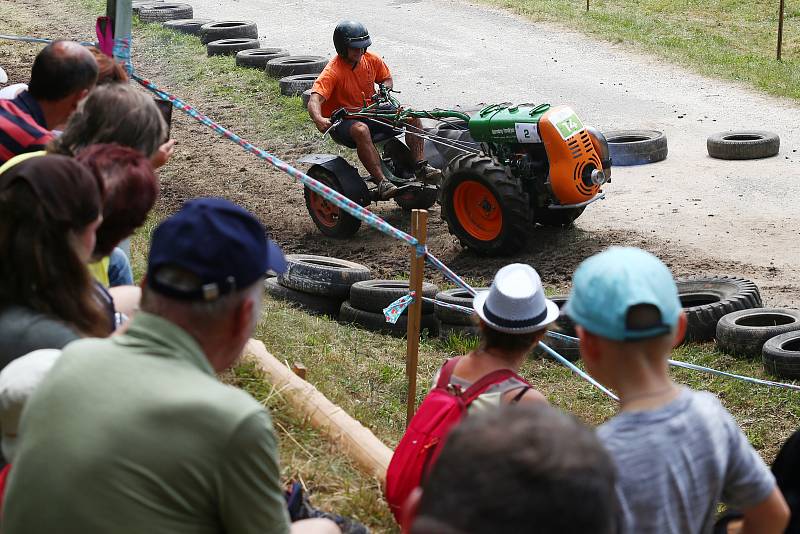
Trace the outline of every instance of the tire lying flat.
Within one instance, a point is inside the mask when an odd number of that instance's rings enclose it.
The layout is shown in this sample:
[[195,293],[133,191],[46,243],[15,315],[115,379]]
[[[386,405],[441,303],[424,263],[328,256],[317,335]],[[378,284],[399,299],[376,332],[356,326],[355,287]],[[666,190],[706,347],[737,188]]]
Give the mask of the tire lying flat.
[[138,14],[141,22],[163,22],[178,19],[191,19],[193,16],[193,9],[191,5],[179,3],[155,3],[143,5],[139,8]]
[[370,279],[371,273],[368,267],[354,262],[331,257],[301,254],[286,255],[287,265],[287,271],[278,277],[279,283],[285,287],[312,294],[336,298],[345,299],[349,297],[350,289],[354,283]]
[[290,302],[304,310],[314,314],[328,316],[337,318],[343,299],[328,297],[306,293],[282,286],[278,281],[276,277],[265,279],[265,289],[268,294],[274,298]]
[[685,338],[685,342],[698,342],[711,341],[715,337],[717,324],[724,315],[744,309],[761,308],[762,304],[760,293],[757,287],[753,282],[741,278],[722,276],[713,276],[709,277],[695,276],[676,280],[679,296],[687,317],[687,330]]
[[[383,309],[399,298],[409,294],[409,280],[367,280],[355,283],[351,286],[349,300],[351,306],[359,310],[383,314]],[[437,286],[431,283],[424,282],[422,292],[424,297],[432,298],[436,295],[438,290]],[[422,301],[422,314],[431,314],[434,310],[434,306],[431,302]],[[408,307],[403,314],[407,315]]]
[[217,21],[206,24],[202,26],[199,34],[203,44],[207,44],[212,41],[224,39],[243,38],[258,39],[258,31],[256,23],[252,21],[237,21],[229,20],[227,21]]
[[789,332],[770,339],[765,342],[762,353],[763,364],[766,371],[783,378],[794,379],[800,378],[800,332]]
[[223,39],[210,42],[207,45],[207,52],[208,56],[225,55],[235,55],[240,51],[252,49],[258,49],[260,46],[258,39],[253,39],[238,38],[234,39]]
[[[357,309],[351,306],[349,302],[345,301],[340,308],[339,321],[343,323],[355,324],[369,330],[382,333],[386,333],[394,336],[401,337],[405,336],[407,329],[407,315],[400,316],[396,324],[392,324],[387,322],[383,313],[375,313]],[[421,323],[420,328],[423,332],[427,330],[430,336],[436,336],[439,332],[439,324],[434,314],[423,314],[421,318]]]
[[265,48],[258,48],[245,50],[241,51],[236,54],[236,66],[243,67],[265,69],[268,61],[280,57],[284,57],[289,55],[287,51],[281,48],[269,47]]
[[266,74],[272,77],[281,78],[292,75],[305,74],[320,73],[328,63],[328,59],[322,56],[287,56],[273,59],[268,62],[266,68]]
[[716,339],[717,345],[723,352],[746,357],[761,357],[764,343],[769,339],[788,332],[800,331],[800,311],[786,308],[756,308],[738,311],[723,316],[719,321],[716,328]]
[[193,35],[199,35],[200,30],[203,25],[213,22],[211,19],[191,19],[179,19],[167,21],[162,24],[163,27],[177,32]]
[[730,160],[745,160],[771,157],[779,153],[780,145],[780,137],[776,134],[769,131],[731,131],[718,133],[708,137],[707,142],[708,153],[712,158]]
[[313,87],[314,82],[320,73],[314,73],[293,75],[284,77],[279,80],[279,88],[282,95],[287,96],[296,96],[301,95],[304,91],[309,90]]
[[656,130],[616,130],[603,133],[608,143],[611,158],[613,166],[629,166],[653,163],[666,159],[668,152],[667,139],[664,133]]

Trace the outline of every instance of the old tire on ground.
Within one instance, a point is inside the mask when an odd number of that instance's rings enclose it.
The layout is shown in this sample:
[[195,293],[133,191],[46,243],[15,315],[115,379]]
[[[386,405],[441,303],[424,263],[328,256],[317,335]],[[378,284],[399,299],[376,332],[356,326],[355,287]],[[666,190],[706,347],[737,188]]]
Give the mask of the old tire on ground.
[[178,19],[191,19],[193,15],[192,5],[180,3],[165,3],[154,3],[141,6],[138,13],[140,21],[149,23],[158,22],[163,22]]
[[[355,234],[360,227],[362,221],[342,210],[321,196],[311,191],[308,187],[304,187],[304,196],[307,210],[318,229],[326,236],[337,238],[346,238]],[[313,167],[307,171],[307,175],[341,193],[342,188],[335,174],[321,167]]]
[[267,75],[277,78],[281,78],[292,75],[305,74],[320,73],[328,63],[327,58],[320,56],[286,56],[273,59],[268,62],[266,68]]
[[480,338],[480,327],[473,325],[467,325],[455,324],[440,322],[439,329],[439,338],[446,338],[452,335],[464,338]]
[[639,165],[657,162],[666,159],[668,153],[667,138],[663,132],[652,130],[618,130],[603,133],[608,143],[611,158],[613,166],[626,166]]
[[762,358],[764,369],[768,372],[783,378],[794,379],[800,378],[800,332],[789,332],[772,338],[766,341],[763,347]]
[[369,268],[363,265],[345,260],[331,257],[301,254],[286,255],[287,265],[287,271],[278,277],[278,282],[285,287],[312,294],[343,300],[348,298],[351,286],[357,282],[370,279],[371,275]]
[[735,311],[762,307],[762,303],[759,290],[754,283],[746,279],[723,276],[715,276],[707,277],[700,276],[696,277],[681,278],[676,280],[680,300],[686,314],[688,323],[685,339],[686,342],[699,341],[709,341],[715,338],[717,324],[721,317]]
[[132,12],[137,15],[142,6],[146,6],[146,5],[163,3],[164,0],[133,0],[131,3],[132,8]]
[[163,27],[177,32],[193,35],[198,35],[202,25],[213,22],[211,19],[193,19],[179,19],[167,21],[162,24]]
[[[463,313],[458,310],[448,308],[436,303],[433,310],[441,322],[453,325],[470,326],[476,326],[473,318],[474,314]],[[472,309],[474,298],[467,290],[460,288],[441,291],[435,295],[435,300]],[[487,287],[473,288],[478,292],[487,291]]]
[[719,321],[716,328],[716,341],[719,348],[724,352],[736,355],[755,357],[761,356],[764,343],[769,339],[784,333],[800,330],[800,311],[786,308],[759,308],[742,310],[725,315]]
[[276,277],[265,279],[265,290],[271,296],[278,299],[288,301],[298,305],[301,308],[312,313],[334,317],[337,317],[342,303],[344,299],[328,297],[306,293],[282,286],[278,281]]
[[236,39],[224,39],[213,41],[207,44],[207,52],[208,56],[225,55],[234,55],[243,50],[256,49],[260,46],[258,39],[250,39],[238,38]]
[[280,93],[285,96],[297,96],[301,94],[305,91],[311,89],[320,72],[315,73],[303,74],[298,74],[284,77],[279,80]]
[[250,49],[241,51],[236,54],[236,65],[242,67],[265,69],[268,61],[274,58],[288,56],[288,52],[281,48],[262,48]]
[[[569,361],[574,362],[580,360],[580,352],[578,342],[562,339],[555,337],[545,336],[543,342]],[[568,336],[577,337],[574,324],[571,319],[562,312],[556,320],[552,329],[554,332]],[[547,296],[547,298],[557,304],[562,310],[568,299],[568,295]],[[550,357],[545,351],[537,346],[534,349],[534,354],[541,357]]]
[[309,102],[311,97],[312,91],[311,89],[307,89],[301,94],[301,98],[304,110],[305,109],[307,109],[308,105]]
[[729,131],[715,134],[707,137],[707,148],[709,156],[719,159],[734,160],[742,160],[766,158],[778,154],[780,147],[780,139],[777,134],[766,131]]
[[565,227],[571,225],[583,212],[585,207],[575,208],[554,210],[545,208],[537,210],[534,215],[536,222],[545,226],[560,227]]
[[256,23],[252,21],[215,21],[202,26],[200,32],[200,37],[203,44],[222,39],[245,38],[258,39],[258,31]]
[[[368,330],[391,334],[391,335],[400,337],[405,336],[407,329],[407,315],[400,316],[395,324],[387,322],[383,313],[374,313],[356,309],[352,307],[348,301],[344,301],[340,309],[339,321],[343,323],[353,323],[362,327]],[[439,329],[439,323],[434,314],[422,314],[421,319],[420,331],[427,330],[430,336],[434,336],[438,335]]]
[[[359,310],[382,314],[384,309],[397,299],[409,294],[409,280],[365,280],[351,285],[349,300],[351,307]],[[437,286],[431,283],[424,282],[422,292],[424,297],[433,298],[438,290]],[[434,306],[431,302],[422,301],[422,314],[433,314]],[[407,314],[408,307],[403,314]]]
[[454,158],[445,170],[440,195],[441,214],[447,223],[449,232],[457,237],[462,245],[481,255],[500,255],[518,252],[524,247],[532,225],[532,215],[527,193],[523,191],[520,183],[509,175],[506,167],[489,157],[476,154],[466,154]]

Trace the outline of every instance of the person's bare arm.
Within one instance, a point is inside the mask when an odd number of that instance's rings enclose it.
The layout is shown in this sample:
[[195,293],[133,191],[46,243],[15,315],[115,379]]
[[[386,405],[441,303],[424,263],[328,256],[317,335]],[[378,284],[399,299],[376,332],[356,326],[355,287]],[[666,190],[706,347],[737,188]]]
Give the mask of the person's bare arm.
[[322,116],[321,105],[325,102],[325,98],[320,94],[315,92],[311,94],[307,108],[309,114],[312,120],[320,132],[324,133],[331,127],[331,123],[330,119]]
[[783,533],[788,524],[790,513],[788,506],[780,490],[776,487],[768,497],[760,503],[747,509],[743,510],[744,517],[741,529],[741,534],[778,534]]
[[157,169],[167,163],[174,153],[176,141],[171,139],[160,146],[156,152],[150,159],[153,168]]
[[380,82],[379,83],[388,89],[393,89],[393,80],[391,76]]
[[341,532],[340,528],[332,521],[328,519],[316,518],[314,519],[309,519],[301,520],[291,523],[290,528],[290,534],[340,534]]

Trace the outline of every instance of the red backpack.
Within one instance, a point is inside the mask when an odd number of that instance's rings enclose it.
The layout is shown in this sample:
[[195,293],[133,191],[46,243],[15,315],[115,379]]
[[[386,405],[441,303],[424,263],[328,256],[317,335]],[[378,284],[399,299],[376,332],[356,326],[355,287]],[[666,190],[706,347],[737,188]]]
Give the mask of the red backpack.
[[448,360],[442,368],[435,388],[426,395],[397,446],[387,470],[385,492],[385,497],[396,520],[400,523],[403,504],[413,489],[420,485],[437,458],[448,433],[464,416],[469,405],[489,387],[513,377],[527,384],[525,380],[509,369],[496,370],[483,377],[463,392],[459,388],[450,386],[450,378],[460,358],[455,357]]

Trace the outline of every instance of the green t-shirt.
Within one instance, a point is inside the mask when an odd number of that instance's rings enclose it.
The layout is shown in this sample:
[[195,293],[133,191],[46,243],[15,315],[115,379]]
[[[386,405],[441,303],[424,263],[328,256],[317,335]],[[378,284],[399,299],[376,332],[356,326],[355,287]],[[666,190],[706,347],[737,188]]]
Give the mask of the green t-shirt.
[[30,399],[22,416],[17,460],[12,467],[3,508],[3,530],[5,534],[177,533],[259,533],[287,533],[290,525],[280,482],[276,437],[267,411],[247,393],[219,382],[196,341],[183,330],[156,315],[138,313],[126,334],[106,339],[86,339],[72,343]]

